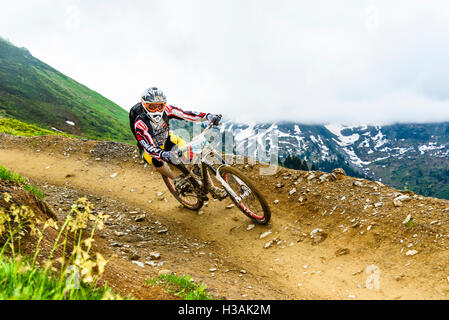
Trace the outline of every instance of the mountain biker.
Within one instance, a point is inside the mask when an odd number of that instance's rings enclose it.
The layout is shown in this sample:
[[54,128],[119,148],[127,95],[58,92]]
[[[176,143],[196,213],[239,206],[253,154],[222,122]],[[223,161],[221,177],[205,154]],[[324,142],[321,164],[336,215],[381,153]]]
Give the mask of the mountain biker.
[[[176,144],[179,148],[187,143],[184,140],[170,131],[169,124],[169,119],[178,119],[196,122],[210,121],[213,125],[218,125],[221,119],[222,115],[212,114],[210,113],[185,111],[172,105],[168,105],[166,97],[162,91],[155,87],[152,87],[145,90],[141,96],[141,101],[131,108],[129,113],[131,130],[136,138],[141,158],[145,160],[147,163],[152,164],[159,173],[172,179],[177,189],[184,189],[188,183],[182,176],[176,176],[166,163],[176,163],[178,158],[177,153],[171,150]],[[217,188],[212,185],[215,192],[220,193],[221,189]]]

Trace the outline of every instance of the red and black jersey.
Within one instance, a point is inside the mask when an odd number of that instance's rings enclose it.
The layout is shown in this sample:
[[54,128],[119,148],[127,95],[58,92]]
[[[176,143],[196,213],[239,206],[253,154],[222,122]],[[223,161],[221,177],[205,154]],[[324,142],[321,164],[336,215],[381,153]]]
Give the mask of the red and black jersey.
[[163,111],[162,119],[158,122],[151,121],[145,112],[141,103],[138,103],[130,109],[129,115],[130,119],[130,126],[133,133],[138,142],[138,147],[145,150],[148,154],[156,159],[160,159],[160,155],[163,150],[161,148],[167,140],[169,136],[169,120],[174,118],[188,121],[199,122],[207,120],[207,113],[201,113],[186,111],[170,105],[166,105]]

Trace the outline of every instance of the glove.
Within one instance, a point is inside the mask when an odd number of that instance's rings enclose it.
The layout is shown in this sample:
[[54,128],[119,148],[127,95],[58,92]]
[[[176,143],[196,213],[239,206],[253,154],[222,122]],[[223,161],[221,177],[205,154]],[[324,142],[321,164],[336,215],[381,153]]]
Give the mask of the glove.
[[180,162],[179,157],[178,157],[176,152],[168,151],[163,151],[160,155],[161,159],[166,162],[174,164],[179,164]]
[[207,118],[207,120],[211,122],[214,125],[218,125],[222,117],[222,115],[221,114],[217,115],[215,114],[211,114],[209,113],[206,118]]

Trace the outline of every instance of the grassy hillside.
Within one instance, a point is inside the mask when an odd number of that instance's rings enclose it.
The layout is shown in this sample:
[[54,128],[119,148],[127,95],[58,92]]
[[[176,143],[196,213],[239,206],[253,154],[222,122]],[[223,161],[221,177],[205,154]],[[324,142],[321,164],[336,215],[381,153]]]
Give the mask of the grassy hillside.
[[426,196],[430,196],[445,199],[449,199],[449,166],[446,159],[441,158],[425,156],[414,159],[388,159],[378,162],[376,166],[370,166],[375,173],[383,178],[383,182],[396,188],[401,189],[407,189],[419,194]]
[[[24,48],[19,48],[0,38],[0,113],[4,116],[17,119],[49,129],[53,127],[65,132],[96,139],[102,139],[126,141],[133,141],[128,122],[128,112],[106,98],[75,81],[35,58]],[[66,121],[74,122],[75,126],[69,125]]]
[[46,135],[61,135],[71,137],[75,137],[75,136],[56,131],[44,129],[39,127],[36,125],[29,124],[15,119],[4,119],[0,118],[0,132],[9,134],[13,135],[29,137],[35,136]]

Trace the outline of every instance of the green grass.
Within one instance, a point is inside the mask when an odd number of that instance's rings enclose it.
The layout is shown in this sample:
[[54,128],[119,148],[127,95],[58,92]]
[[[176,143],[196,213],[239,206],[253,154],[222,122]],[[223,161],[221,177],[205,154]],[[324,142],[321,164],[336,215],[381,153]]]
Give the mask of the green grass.
[[166,275],[161,275],[153,279],[148,280],[146,284],[154,285],[158,285],[166,288],[169,293],[176,295],[186,300],[214,300],[207,292],[207,287],[204,285],[200,285],[192,281],[191,277],[186,275],[184,276],[178,276],[174,274],[168,274]]
[[41,199],[44,199],[46,195],[43,191],[34,186],[28,184],[25,178],[14,172],[13,172],[2,166],[0,166],[0,179],[12,182],[19,184],[23,187],[23,189],[35,195]]
[[[99,286],[97,282],[100,276],[104,273],[107,262],[101,254],[90,252],[95,230],[102,227],[107,216],[100,214],[96,216],[92,215],[93,205],[84,198],[80,198],[72,205],[71,209],[62,225],[50,218],[42,222],[26,204],[16,204],[12,199],[11,195],[5,192],[2,196],[7,205],[0,208],[0,300],[78,300],[123,299],[105,285]],[[59,231],[53,243],[52,249],[45,259],[41,253],[40,243],[44,238],[49,239],[49,233],[44,233],[48,227]],[[26,256],[22,254],[23,241],[31,241],[35,246]],[[54,254],[58,248],[62,249],[61,257],[56,258]],[[73,241],[73,250],[67,251],[68,244]],[[92,230],[88,231],[88,221],[93,223]],[[25,233],[36,238],[24,239]],[[18,178],[14,174],[8,173],[9,178]],[[89,236],[83,235],[83,231],[88,232]]]
[[74,281],[67,281],[67,277],[59,277],[55,274],[45,272],[44,268],[33,266],[26,258],[16,259],[0,255],[0,300],[93,300],[97,300],[115,296],[107,286],[101,287],[94,287],[81,282],[76,287]]
[[387,159],[371,164],[369,168],[379,176],[384,177],[382,182],[401,190],[409,190],[421,195],[428,197],[435,197],[443,199],[449,199],[449,167],[444,158],[431,157],[427,156],[422,156],[415,159]]
[[75,137],[71,135],[60,132],[44,129],[35,125],[27,123],[14,119],[0,119],[0,132],[9,134],[17,136],[23,136],[28,137],[46,135],[60,135],[68,137]]

